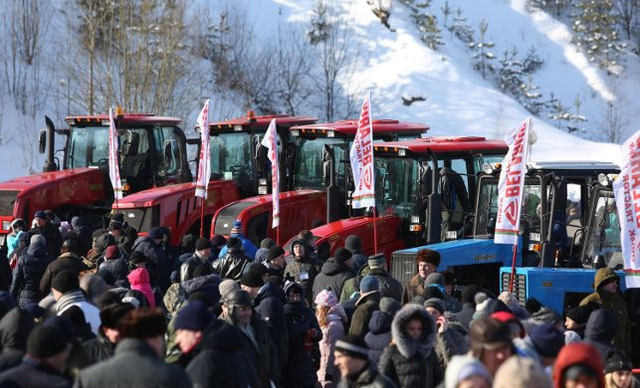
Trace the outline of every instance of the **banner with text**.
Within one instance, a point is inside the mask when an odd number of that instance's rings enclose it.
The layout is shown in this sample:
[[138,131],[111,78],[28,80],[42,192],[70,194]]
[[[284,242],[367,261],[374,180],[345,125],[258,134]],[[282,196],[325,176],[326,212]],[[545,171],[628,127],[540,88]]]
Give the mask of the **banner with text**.
[[613,183],[613,187],[621,230],[621,241],[622,255],[624,259],[625,282],[626,288],[640,288],[640,131],[638,131],[622,145],[623,158],[623,165],[620,173]]
[[368,93],[363,103],[360,116],[358,122],[358,126],[354,141],[350,151],[350,161],[354,182],[355,189],[352,196],[352,208],[375,207],[374,157],[373,154],[373,133],[370,100],[370,93]]
[[210,175],[210,145],[209,122],[209,99],[207,99],[203,108],[198,117],[197,122],[200,130],[201,146],[199,159],[198,176],[196,186],[195,196],[201,197],[206,200],[207,196],[207,192]]
[[279,216],[280,212],[279,203],[279,180],[278,157],[278,150],[277,145],[278,137],[276,125],[276,119],[273,118],[261,143],[264,146],[268,148],[268,158],[271,164],[272,184],[272,205],[273,209],[272,222],[272,228],[276,228],[279,224]]
[[118,154],[119,150],[118,135],[111,107],[109,110],[109,175],[114,193],[114,198],[117,200],[123,198],[123,191],[119,169],[119,159]]
[[521,214],[524,184],[526,169],[526,163],[528,156],[529,134],[532,123],[531,119],[527,119],[523,124],[512,131],[505,139],[509,146],[509,150],[502,164],[498,187],[499,192],[498,201],[498,208],[496,222],[494,242],[502,244],[509,244],[516,245],[517,243]]

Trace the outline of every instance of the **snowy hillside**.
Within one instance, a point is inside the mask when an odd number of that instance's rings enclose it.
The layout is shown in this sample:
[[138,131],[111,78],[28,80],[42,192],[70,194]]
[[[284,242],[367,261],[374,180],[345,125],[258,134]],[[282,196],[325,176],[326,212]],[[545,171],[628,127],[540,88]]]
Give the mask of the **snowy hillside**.
[[[372,114],[379,118],[392,118],[429,123],[432,135],[480,135],[497,139],[531,115],[519,102],[499,91],[495,84],[474,70],[467,45],[443,28],[442,35],[444,44],[436,50],[429,49],[421,40],[409,8],[397,0],[393,3],[387,29],[373,13],[366,0],[333,1],[354,34],[350,43],[361,62],[353,74],[338,80],[349,90],[355,90],[359,101],[366,91],[372,91]],[[599,138],[597,129],[605,114],[607,103],[617,98],[625,101],[629,130],[626,136],[640,126],[640,118],[631,113],[640,110],[640,93],[635,86],[640,78],[640,65],[637,57],[629,55],[625,58],[626,71],[616,85],[608,85],[606,74],[591,63],[571,45],[571,29],[544,12],[527,12],[524,0],[449,0],[448,4],[454,9],[461,8],[469,26],[476,31],[481,19],[488,23],[486,38],[496,44],[492,51],[498,56],[515,45],[522,54],[534,45],[545,64],[535,74],[535,82],[544,96],[554,95],[569,106],[578,94],[582,98],[581,113],[588,117],[587,132],[580,135],[586,138]],[[36,171],[42,167],[42,158],[29,164],[38,128],[43,127],[43,115],[61,111],[54,98],[48,98],[34,118],[21,116],[12,108],[7,95],[0,95],[0,134],[2,138],[0,157],[0,180],[26,174],[26,165],[31,164]],[[593,160],[621,162],[619,145],[587,141],[556,128],[555,123],[544,115],[542,119],[534,118],[534,128],[538,139],[533,146],[532,160]],[[280,25],[298,25],[302,30],[308,26],[316,0],[243,0],[235,2],[248,11],[247,15],[262,42],[272,40]],[[51,34],[63,34],[61,7],[54,8],[51,17],[53,28]],[[192,3],[192,7],[209,8],[214,15],[220,1],[200,1]],[[440,10],[446,0],[432,0],[431,12],[437,16],[441,27],[443,22]],[[192,124],[200,107],[195,96],[192,112],[184,121]],[[424,97],[427,101],[417,101],[408,106],[403,104],[402,97]],[[302,105],[306,109],[297,113],[322,116],[313,107]],[[19,131],[34,132],[28,136],[18,136]],[[239,107],[233,114],[243,114]]]

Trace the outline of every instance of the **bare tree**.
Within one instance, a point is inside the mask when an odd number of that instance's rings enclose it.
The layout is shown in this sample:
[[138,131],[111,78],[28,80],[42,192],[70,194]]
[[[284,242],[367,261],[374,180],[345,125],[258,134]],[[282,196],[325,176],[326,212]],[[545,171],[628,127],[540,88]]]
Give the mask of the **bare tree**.
[[615,0],[615,7],[619,15],[619,19],[621,26],[623,30],[627,35],[627,39],[631,39],[632,35],[634,21],[637,19],[638,5],[638,0]]
[[613,143],[621,143],[626,137],[632,123],[632,119],[633,115],[627,98],[621,87],[619,80],[610,78],[610,89],[615,97],[613,101],[609,101],[597,124],[601,129],[600,133],[595,136],[596,140],[601,140]]
[[309,74],[312,68],[312,50],[301,31],[294,28],[285,28],[279,30],[277,44],[274,51],[275,66],[274,68],[278,74],[279,84],[277,88],[277,94],[281,103],[289,114],[295,114],[298,109],[309,97],[313,92],[309,84],[310,83]]

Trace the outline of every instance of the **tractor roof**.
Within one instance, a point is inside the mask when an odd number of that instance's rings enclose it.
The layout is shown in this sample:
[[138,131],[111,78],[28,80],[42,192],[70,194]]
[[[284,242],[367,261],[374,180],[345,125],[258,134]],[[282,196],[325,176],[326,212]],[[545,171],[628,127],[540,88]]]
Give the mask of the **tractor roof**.
[[[296,126],[291,128],[298,136],[313,137],[354,137],[358,127],[358,122],[353,118],[348,120],[342,120],[331,123],[324,123]],[[372,122],[374,137],[383,137],[387,135],[418,136],[430,129],[429,125],[409,122],[402,122],[392,119],[379,119]]]
[[285,114],[275,115],[255,115],[250,111],[247,116],[228,119],[220,122],[210,122],[210,130],[213,132],[255,131],[266,132],[267,129],[272,119],[276,119],[276,124],[282,128],[289,128],[298,125],[311,124],[317,122],[317,118],[309,116],[293,116]]
[[495,154],[506,154],[508,147],[504,141],[498,140],[487,140],[486,138],[478,136],[439,136],[435,137],[428,137],[397,142],[377,143],[373,146],[376,153],[403,156],[408,156],[412,154],[415,156],[429,153],[438,154],[473,154],[480,153],[488,155]]
[[529,170],[552,171],[558,172],[567,171],[592,171],[595,173],[617,173],[620,171],[620,167],[616,164],[608,162],[590,161],[535,161],[526,163]]
[[[119,127],[128,126],[145,126],[157,124],[177,125],[181,123],[181,119],[174,117],[157,116],[153,114],[145,113],[125,113],[121,114],[115,114],[114,119]],[[109,114],[101,114],[99,115],[68,116],[64,119],[68,124],[82,127],[89,126],[109,126]]]

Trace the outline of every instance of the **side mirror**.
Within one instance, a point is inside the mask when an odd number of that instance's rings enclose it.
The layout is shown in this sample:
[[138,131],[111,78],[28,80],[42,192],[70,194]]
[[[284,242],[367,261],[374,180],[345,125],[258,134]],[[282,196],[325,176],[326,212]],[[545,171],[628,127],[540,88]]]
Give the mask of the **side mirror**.
[[605,257],[602,255],[596,255],[593,263],[594,269],[598,269],[606,267]]
[[38,142],[39,152],[40,154],[44,154],[46,150],[46,146],[47,130],[43,128],[39,130],[39,138]]

